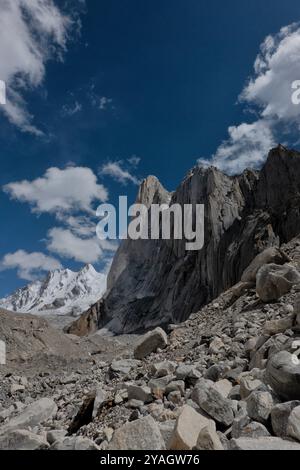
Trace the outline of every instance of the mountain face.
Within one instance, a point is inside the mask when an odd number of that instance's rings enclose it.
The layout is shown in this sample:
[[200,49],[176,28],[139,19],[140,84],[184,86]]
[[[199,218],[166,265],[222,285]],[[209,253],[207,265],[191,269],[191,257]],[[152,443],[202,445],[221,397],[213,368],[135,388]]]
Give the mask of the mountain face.
[[23,288],[19,289],[11,295],[1,300],[0,301],[0,307],[7,310],[22,313],[54,313],[62,315],[79,315],[87,309],[102,296],[106,289],[106,276],[96,271],[92,265],[87,265],[78,272],[74,272],[68,269],[57,270],[50,272],[44,280],[40,281],[36,281]]
[[205,205],[205,245],[201,251],[185,251],[185,240],[126,240],[122,242],[115,256],[108,278],[108,287],[106,295],[73,324],[69,331],[81,335],[103,326],[116,333],[128,333],[166,324],[182,322],[221,293],[238,282],[243,272],[258,253],[271,246],[278,246],[289,241],[300,232],[300,153],[279,146],[270,151],[267,161],[261,171],[245,170],[242,175],[230,177],[213,167],[206,168],[198,167],[193,168],[174,193],[170,194],[164,189],[155,177],[149,177],[142,183],[137,200],[149,207],[151,203],[172,203],[187,204],[196,203]]

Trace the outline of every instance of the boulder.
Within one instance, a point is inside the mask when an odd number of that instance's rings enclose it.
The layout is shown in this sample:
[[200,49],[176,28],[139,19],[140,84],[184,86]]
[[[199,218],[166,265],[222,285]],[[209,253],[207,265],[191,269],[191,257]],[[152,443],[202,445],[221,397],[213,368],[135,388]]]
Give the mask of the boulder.
[[152,394],[150,387],[146,386],[138,386],[134,384],[130,384],[128,387],[128,400],[132,400],[133,399],[142,401],[144,403],[149,403],[154,400],[153,399]]
[[213,426],[214,422],[201,415],[193,408],[189,405],[185,405],[182,409],[176,421],[175,428],[168,444],[168,450],[192,450],[197,444],[198,438],[201,430],[210,425]]
[[134,353],[134,357],[137,359],[142,359],[146,357],[153,352],[156,352],[158,348],[163,349],[168,345],[168,338],[166,334],[163,329],[159,327],[145,334],[139,341],[135,348]]
[[222,349],[223,351],[225,346],[222,340],[220,338],[216,337],[211,342],[209,346],[209,354],[219,354]]
[[279,438],[280,437],[261,437],[256,439],[254,438],[244,438],[232,439],[230,442],[230,449],[233,450],[258,451],[279,450],[300,450],[300,444]]
[[193,390],[192,395],[192,400],[204,411],[212,418],[222,425],[229,426],[232,424],[234,417],[234,402],[228,399],[223,397],[221,393],[214,388],[214,384],[209,381],[204,379],[200,379],[197,383]]
[[42,436],[37,435],[27,430],[21,429],[15,429],[8,432],[0,436],[0,450],[41,450],[49,448],[49,445],[45,438]]
[[231,382],[227,379],[223,379],[216,382],[215,381],[214,388],[225,398],[227,398],[229,395],[233,387],[232,386]]
[[292,402],[281,403],[274,406],[271,412],[271,418],[272,428],[275,435],[279,437],[287,437],[287,431],[288,421],[291,413],[294,408],[300,406],[300,401],[290,401]]
[[148,416],[128,423],[115,430],[113,437],[108,447],[108,450],[165,450],[165,444],[158,425],[156,421],[149,415]]
[[17,416],[11,419],[7,424],[3,425],[0,429],[0,435],[11,431],[17,429],[23,429],[32,428],[46,421],[55,415],[57,411],[57,407],[55,403],[52,399],[47,398],[43,398],[37,401],[36,401],[29,405]]
[[266,379],[276,393],[285,400],[297,400],[300,396],[300,363],[297,364],[292,354],[287,351],[283,351],[271,356],[267,364],[266,373]]
[[230,372],[230,368],[227,364],[220,362],[215,364],[214,364],[207,369],[204,375],[204,378],[209,380],[216,381],[217,381],[225,377],[226,373]]
[[240,385],[236,385],[233,387],[232,388],[227,397],[228,398],[231,400],[235,400],[239,401],[241,400],[240,389]]
[[257,350],[253,354],[249,366],[249,370],[251,370],[251,374],[254,368],[265,369],[267,364],[267,359],[273,355],[285,349],[285,345],[289,339],[286,335],[281,334],[276,336],[271,337],[265,336],[261,336],[259,341],[257,345]]
[[168,394],[172,392],[178,391],[183,397],[185,393],[185,382],[181,380],[176,380],[178,381],[172,381],[168,384],[166,388],[165,393]]
[[289,417],[287,427],[287,434],[288,436],[300,441],[300,406],[296,406],[292,411]]
[[240,391],[241,399],[243,400],[247,398],[252,392],[260,388],[266,388],[266,387],[260,380],[256,379],[255,379],[251,376],[246,376],[241,378],[240,383]]
[[240,429],[239,436],[233,436],[236,437],[257,438],[270,436],[270,434],[266,427],[262,424],[258,422],[252,421],[247,424]]
[[263,333],[267,335],[272,336],[280,333],[284,333],[287,330],[292,328],[294,323],[294,316],[292,315],[285,318],[283,318],[276,320],[271,320],[266,322],[263,328]]
[[174,376],[170,375],[171,376],[165,376],[158,378],[151,379],[148,384],[149,388],[150,386],[151,391],[156,397],[160,398],[165,394],[166,390],[168,384],[173,380]]
[[187,385],[188,386],[192,385],[193,387],[196,383],[201,377],[202,376],[195,366],[195,365],[182,364],[176,369],[175,374],[177,379],[180,380],[184,380]]
[[262,252],[257,255],[243,273],[241,279],[242,282],[249,282],[256,283],[256,275],[259,269],[263,266],[269,264],[275,264],[282,265],[290,261],[290,258],[282,251],[276,247],[271,247],[266,249]]
[[246,401],[247,405],[247,412],[249,417],[253,420],[259,422],[263,424],[267,423],[268,420],[271,413],[271,411],[274,406],[273,397],[269,392],[263,391],[253,391],[249,396]]
[[281,266],[274,264],[268,264],[261,267],[257,273],[256,280],[256,291],[260,299],[264,302],[270,302],[278,300],[279,298],[288,293],[295,284],[300,283],[300,274],[294,266],[287,264]]
[[177,362],[167,361],[163,361],[165,362],[156,363],[152,365],[151,370],[152,375],[153,375],[158,378],[161,377],[173,374],[177,366]]
[[198,438],[196,446],[196,450],[210,450],[217,451],[224,450],[224,448],[222,444],[219,436],[216,430],[216,427],[214,422],[212,421],[209,425],[205,426],[200,432]]
[[176,424],[175,420],[167,420],[169,421],[159,423],[159,427],[160,431],[165,443],[165,447],[167,448],[169,442],[172,435],[174,431],[175,425]]

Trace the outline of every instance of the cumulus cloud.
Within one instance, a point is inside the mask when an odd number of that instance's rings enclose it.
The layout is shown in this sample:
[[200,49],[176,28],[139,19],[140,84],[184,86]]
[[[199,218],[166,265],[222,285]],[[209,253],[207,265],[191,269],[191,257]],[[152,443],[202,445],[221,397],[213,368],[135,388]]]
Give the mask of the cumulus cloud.
[[121,161],[110,161],[102,165],[99,171],[99,174],[105,176],[109,176],[121,184],[125,185],[130,182],[136,185],[140,185],[140,180],[127,169],[123,167],[124,163],[120,160]]
[[105,202],[109,196],[105,187],[97,182],[97,177],[90,168],[82,167],[69,167],[64,169],[54,168],[49,168],[43,176],[32,181],[25,180],[6,184],[3,189],[13,199],[30,204],[33,213],[51,213],[61,225],[50,230],[46,241],[48,250],[64,258],[71,258],[77,261],[87,263],[92,263],[107,255],[103,251],[114,251],[118,248],[114,243],[98,240],[96,236],[96,226],[98,221],[93,207],[93,203]]
[[245,123],[235,126],[230,126],[228,130],[228,139],[221,144],[210,160],[199,159],[199,163],[206,165],[210,163],[231,174],[238,173],[247,167],[255,168],[260,166],[265,160],[270,149],[276,145],[280,139],[277,129],[281,129],[281,137],[286,130],[291,131],[295,125],[300,126],[300,106],[293,103],[292,98],[293,90],[292,85],[295,81],[300,79],[300,22],[282,28],[275,36],[268,35],[263,42],[254,64],[254,73],[242,91],[239,98],[240,103],[245,103],[253,111],[258,113],[258,120],[251,123]]
[[39,252],[35,252],[29,253],[23,250],[19,250],[14,253],[10,253],[6,254],[0,262],[0,271],[3,271],[11,269],[17,269],[17,273],[19,278],[29,281],[32,281],[40,277],[42,273],[57,269],[61,269],[62,267],[61,263],[53,257],[48,256],[43,253]]
[[52,0],[0,0],[1,13],[0,18],[0,52],[1,74],[0,79],[6,82],[7,90],[7,100],[6,105],[1,107],[11,123],[17,126],[20,130],[41,136],[42,132],[33,123],[33,116],[28,110],[24,95],[25,90],[31,90],[41,85],[45,76],[45,68],[47,61],[51,58],[61,59],[65,51],[69,33],[74,23],[70,16],[64,15]]
[[240,100],[256,104],[261,108],[261,116],[269,118],[295,120],[300,121],[300,113],[299,106],[295,106],[291,100],[292,90],[292,83],[296,80],[300,79],[300,24],[298,23],[282,28],[278,34],[274,36],[268,36],[261,46],[261,51],[254,64],[255,74],[241,93]]
[[102,185],[97,183],[97,177],[90,168],[82,167],[71,167],[64,169],[53,167],[47,170],[45,175],[32,181],[25,180],[17,182],[10,183],[4,186],[4,191],[9,194],[12,198],[22,202],[26,202],[30,204],[33,212],[66,213],[74,211],[83,210],[89,212],[93,212],[91,206],[93,201],[99,201],[103,202],[107,200],[108,194],[106,188]]
[[94,263],[102,256],[102,250],[96,238],[92,238],[84,239],[77,236],[70,230],[57,227],[51,229],[48,233],[49,239],[47,243],[47,247],[49,251],[56,253],[63,257],[70,258],[83,263]]
[[228,128],[229,138],[220,145],[215,154],[210,161],[206,160],[198,160],[199,164],[204,165],[211,164],[230,174],[241,173],[246,167],[259,168],[264,161],[270,149],[276,145],[272,131],[266,121],[260,120],[251,124],[243,123],[238,126],[232,126]]
[[47,246],[48,250],[61,256],[62,257],[71,258],[77,261],[85,263],[94,263],[103,257],[103,250],[114,251],[117,249],[117,245],[108,241],[101,241],[96,238],[96,236],[88,238],[83,238],[74,234],[71,230],[58,227],[51,228],[48,233],[48,237]]

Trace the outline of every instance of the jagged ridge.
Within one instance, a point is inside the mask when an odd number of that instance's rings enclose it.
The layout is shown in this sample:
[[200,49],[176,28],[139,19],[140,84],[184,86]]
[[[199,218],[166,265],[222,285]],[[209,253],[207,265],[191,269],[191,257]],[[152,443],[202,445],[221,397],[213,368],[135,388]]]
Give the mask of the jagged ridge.
[[243,271],[257,254],[269,246],[277,246],[290,240],[300,232],[300,155],[297,151],[287,150],[281,145],[271,151],[265,164],[261,171],[245,170],[241,176],[230,177],[213,167],[206,168],[194,167],[172,195],[168,194],[155,177],[150,177],[143,182],[139,194],[140,201],[149,205],[153,202],[168,202],[181,204],[200,203],[205,204],[205,247],[199,252],[185,252],[185,240],[152,240],[124,241],[116,254],[108,278],[108,291],[103,301],[97,303],[83,315],[79,322],[72,325],[70,331],[81,334],[104,326],[116,333],[132,332],[172,322],[181,322],[217,296],[240,280]]

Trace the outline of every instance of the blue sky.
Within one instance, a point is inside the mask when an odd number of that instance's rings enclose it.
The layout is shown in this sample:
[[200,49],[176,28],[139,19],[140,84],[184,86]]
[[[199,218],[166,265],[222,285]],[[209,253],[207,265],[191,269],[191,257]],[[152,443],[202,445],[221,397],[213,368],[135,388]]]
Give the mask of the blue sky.
[[[210,0],[96,0],[76,1],[0,0],[0,78],[7,84],[7,104],[1,106],[0,121],[1,164],[0,181],[1,234],[0,255],[0,298],[50,269],[61,266],[78,269],[86,262],[92,262],[98,270],[105,269],[113,253],[113,246],[96,246],[94,236],[95,221],[91,213],[103,199],[116,204],[118,195],[128,195],[130,202],[134,200],[140,179],[154,173],[168,190],[175,189],[186,173],[199,159],[203,162],[211,161],[229,173],[237,172],[248,166],[259,166],[265,158],[269,148],[280,141],[292,145],[297,145],[299,124],[299,110],[289,102],[290,86],[293,80],[300,79],[300,30],[300,5],[298,0],[251,0]],[[24,19],[32,17],[32,24]],[[262,46],[260,59],[256,60]]]

